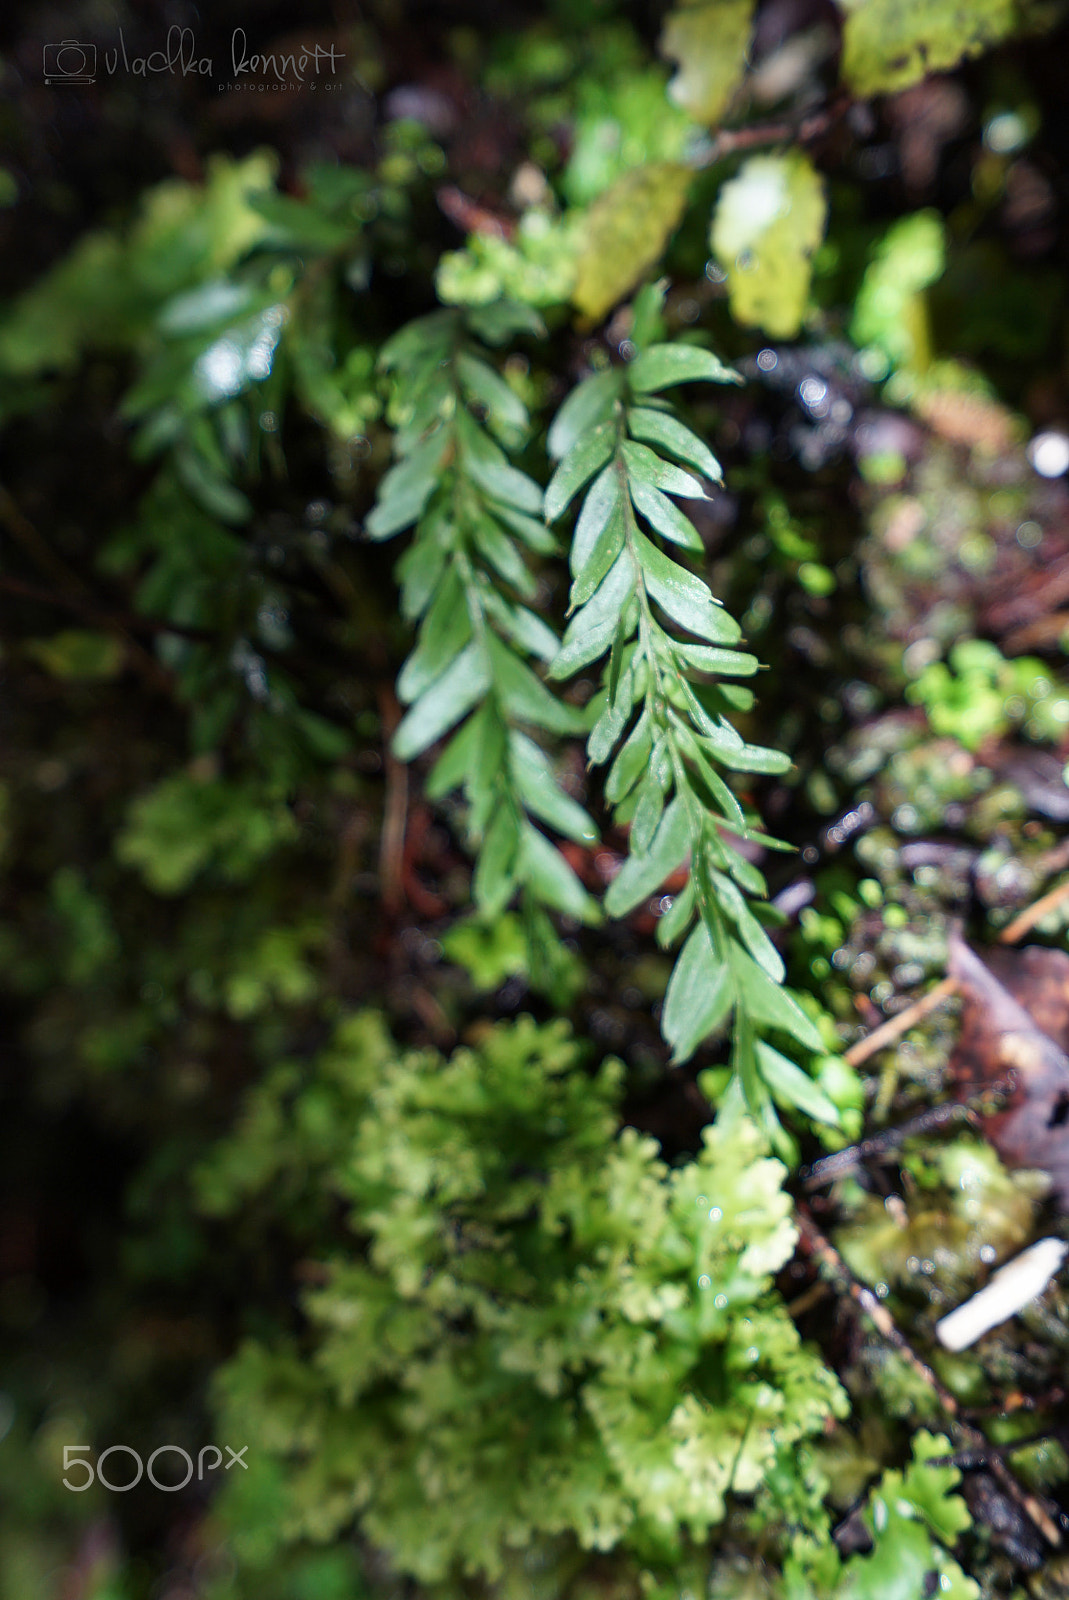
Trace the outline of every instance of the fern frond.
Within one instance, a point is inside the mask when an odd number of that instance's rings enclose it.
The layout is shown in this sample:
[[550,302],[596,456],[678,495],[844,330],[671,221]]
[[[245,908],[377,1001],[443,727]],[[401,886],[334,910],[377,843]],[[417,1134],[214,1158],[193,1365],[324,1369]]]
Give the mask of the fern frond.
[[708,1036],[732,1020],[736,1091],[773,1136],[780,1137],[773,1099],[834,1123],[836,1109],[809,1077],[765,1038],[783,1035],[795,1050],[821,1051],[824,1045],[814,1025],[784,986],[784,962],[769,936],[766,879],[740,848],[747,840],[782,849],[743,808],[721,771],[780,774],[791,766],[787,754],[745,741],[732,717],[751,708],[754,695],[735,680],[755,675],[759,662],[741,648],[741,630],[680,552],[702,552],[700,535],[674,501],[705,497],[704,480],[720,482],[720,468],[705,442],[684,423],[663,392],[681,383],[737,381],[712,353],[693,345],[657,343],[642,349],[628,365],[588,377],[566,400],[549,430],[549,450],[559,463],[546,491],[545,513],[552,522],[584,491],[571,545],[571,617],[549,676],[562,680],[602,659],[605,663],[587,750],[592,764],[607,765],[606,794],[618,823],[629,828],[629,855],[605,896],[605,910],[616,918],[630,913],[687,862],[687,883],[658,926],[662,945],[682,944],[666,992],[661,1027],[678,1063],[687,1060]]
[[584,809],[559,786],[550,762],[528,729],[563,735],[583,733],[584,715],[549,690],[531,663],[552,661],[559,649],[559,637],[534,608],[539,587],[528,560],[557,550],[542,518],[542,489],[508,459],[529,433],[528,411],[469,330],[474,319],[496,341],[530,325],[531,313],[517,307],[512,324],[497,306],[488,328],[483,314],[440,311],[407,326],[383,350],[380,364],[394,376],[395,465],[385,474],[365,530],[374,539],[387,539],[415,524],[415,538],[399,565],[403,614],[419,626],[417,642],[398,679],[398,695],[408,709],[394,737],[395,754],[410,762],[448,734],[450,739],[430,775],[427,790],[436,799],[460,788],[467,802],[467,835],[476,857],[472,894],[478,914],[493,919],[519,894],[523,903],[534,983],[551,987],[564,955],[547,912],[594,923],[601,912],[566,860],[538,824],[579,843],[593,843],[598,832]]

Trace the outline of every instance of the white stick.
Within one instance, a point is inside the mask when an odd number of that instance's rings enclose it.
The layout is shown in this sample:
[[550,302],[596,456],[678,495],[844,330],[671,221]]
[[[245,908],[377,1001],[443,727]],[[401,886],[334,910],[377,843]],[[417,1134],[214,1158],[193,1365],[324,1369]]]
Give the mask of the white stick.
[[1048,1238],[1038,1242],[995,1272],[983,1289],[940,1321],[936,1327],[936,1335],[946,1349],[960,1351],[972,1345],[983,1335],[1006,1320],[1042,1294],[1061,1267],[1069,1250],[1069,1244],[1060,1239]]

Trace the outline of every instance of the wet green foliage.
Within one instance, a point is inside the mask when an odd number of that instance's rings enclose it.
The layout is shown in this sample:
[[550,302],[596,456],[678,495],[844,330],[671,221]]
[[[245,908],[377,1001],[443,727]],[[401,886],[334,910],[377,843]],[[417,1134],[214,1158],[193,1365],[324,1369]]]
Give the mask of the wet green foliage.
[[593,1079],[580,1070],[575,1046],[560,1025],[540,1030],[528,1021],[496,1028],[445,1064],[430,1054],[400,1056],[373,1018],[348,1022],[305,1082],[284,1068],[253,1093],[237,1132],[197,1174],[202,1206],[225,1216],[278,1192],[333,1195],[343,1206],[352,1243],[323,1265],[323,1285],[303,1297],[311,1333],[296,1345],[247,1345],[220,1377],[223,1433],[249,1438],[254,1461],[232,1511],[270,1495],[278,1508],[270,1529],[256,1525],[239,1535],[264,1563],[294,1537],[333,1537],[358,1513],[367,1532],[400,1569],[434,1584],[461,1570],[499,1578],[507,1566],[529,1559],[533,1540],[568,1535],[559,1558],[567,1572],[569,1546],[632,1553],[663,1565],[724,1518],[726,1496],[759,1492],[772,1526],[784,1514],[776,1499],[797,1469],[799,1444],[843,1408],[842,1391],[769,1292],[772,1274],[791,1255],[793,1236],[781,1165],[763,1157],[760,1135],[744,1121],[709,1128],[699,1158],[671,1173],[634,1129],[616,1135],[620,1064],[607,1061]]
[[948,663],[934,662],[926,666],[908,690],[908,699],[924,706],[934,733],[950,735],[969,750],[977,750],[984,740],[1000,736],[1019,726],[1032,740],[1059,742],[1064,736],[1069,708],[1057,700],[1046,663],[1034,657],[1020,657],[1010,662],[1004,659],[996,646],[984,640],[964,640],[951,647]]
[[588,754],[593,764],[610,764],[605,789],[618,823],[629,824],[629,855],[606,895],[606,909],[615,916],[631,911],[687,860],[689,880],[660,923],[659,942],[683,945],[667,989],[661,1027],[678,1060],[687,1060],[707,1035],[734,1017],[735,1091],[776,1137],[772,1092],[823,1120],[837,1122],[836,1107],[762,1035],[773,1031],[812,1051],[823,1047],[812,1020],[780,988],[784,965],[748,902],[768,895],[764,878],[730,841],[764,838],[716,770],[775,773],[789,765],[779,752],[748,744],[736,731],[730,713],[752,706],[752,695],[731,681],[755,673],[757,659],[733,648],[741,636],[736,622],[715,604],[708,587],[663,547],[702,549],[699,535],[667,496],[700,497],[702,484],[676,460],[715,481],[720,465],[660,395],[682,382],[729,381],[734,376],[701,347],[640,342],[634,360],[623,374],[595,374],[569,396],[550,429],[548,447],[560,462],[547,490],[547,515],[560,514],[583,484],[590,483],[577,520],[571,557],[573,615],[550,673],[565,678],[607,655],[603,688],[594,698]]

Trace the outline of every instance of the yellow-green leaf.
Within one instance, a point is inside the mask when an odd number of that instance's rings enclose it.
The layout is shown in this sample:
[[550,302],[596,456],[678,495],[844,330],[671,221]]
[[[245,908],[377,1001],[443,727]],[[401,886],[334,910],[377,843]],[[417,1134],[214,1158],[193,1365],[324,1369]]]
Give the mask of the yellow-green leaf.
[[912,85],[930,73],[946,71],[964,59],[977,56],[1012,33],[1019,22],[1017,0],[837,0],[845,16],[841,73],[854,92],[862,96],[898,91]]
[[940,214],[926,209],[896,220],[874,250],[857,296],[850,334],[857,345],[879,350],[891,367],[922,370],[928,366],[930,357],[927,318],[923,291],[942,276],[945,265],[945,228]]
[[25,651],[53,676],[65,680],[102,680],[116,677],[123,668],[126,650],[122,639],[112,634],[88,630],[71,629],[43,638],[27,641]]
[[668,87],[669,97],[698,121],[710,125],[718,122],[732,99],[745,70],[753,20],[754,0],[708,0],[704,3],[682,5],[667,16],[658,46],[661,55],[677,64],[678,70]]
[[660,258],[683,213],[692,174],[691,169],[676,163],[650,163],[627,172],[590,206],[586,219],[585,237],[572,298],[578,310],[598,321],[635,287]]
[[710,230],[712,248],[727,274],[731,311],[738,323],[760,326],[774,337],[791,338],[798,332],[807,308],[813,253],[823,237],[827,208],[823,183],[806,156],[797,150],[784,155],[756,155],[745,162],[738,175],[721,189]]

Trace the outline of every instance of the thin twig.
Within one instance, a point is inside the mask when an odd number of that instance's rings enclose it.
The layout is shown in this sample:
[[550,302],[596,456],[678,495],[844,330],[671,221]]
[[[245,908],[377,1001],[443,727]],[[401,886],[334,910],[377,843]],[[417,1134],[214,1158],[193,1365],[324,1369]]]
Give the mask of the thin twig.
[[0,520],[43,574],[59,584],[84,594],[88,592],[86,584],[55,552],[41,533],[25,514],[7,488],[0,484]]
[[869,1159],[884,1155],[910,1137],[937,1130],[953,1122],[974,1120],[975,1114],[967,1104],[955,1101],[933,1107],[900,1126],[887,1129],[845,1149],[837,1151],[813,1163],[803,1174],[804,1187],[809,1190],[822,1186],[837,1179]]
[[404,851],[408,809],[408,771],[406,765],[394,756],[391,749],[392,738],[400,719],[400,708],[392,688],[384,682],[379,684],[377,692],[381,721],[386,789],[384,814],[380,846],[380,879],[383,907],[390,917],[399,915],[404,905]]
[[415,868],[415,863],[420,860],[426,837],[431,825],[432,815],[428,806],[420,804],[410,809],[405,836],[403,858],[403,886],[405,903],[425,920],[436,920],[448,911],[448,902],[423,884]]
[[700,165],[708,167],[736,152],[773,144],[792,143],[808,143],[823,136],[845,113],[852,103],[851,96],[841,95],[829,105],[796,120],[723,130],[712,140],[709,149],[701,156]]
[[1061,884],[1049,891],[1019,913],[999,934],[999,941],[1006,944],[1015,943],[1049,912],[1069,899],[1069,878]]
[[[40,572],[67,590],[70,597],[66,606],[77,608],[75,600],[91,605],[91,592],[85,581],[54,552],[48,542],[21,509],[6,487],[0,485],[0,521],[15,538]],[[123,623],[108,619],[102,623],[122,639],[127,647],[128,659],[154,688],[168,694],[173,692],[173,677],[161,664],[131,633]],[[12,588],[18,580],[9,580],[5,587]]]
[[832,1293],[831,1286],[826,1279],[819,1279],[795,1299],[788,1302],[786,1308],[792,1319],[796,1320],[815,1305],[819,1303]]
[[967,1414],[971,1419],[983,1417],[1003,1417],[1010,1414],[1025,1411],[1047,1410],[1064,1403],[1069,1396],[1069,1392],[1060,1386],[1055,1386],[1042,1395],[1029,1395],[1019,1391],[1013,1391],[1000,1397],[997,1403],[981,1407],[970,1407]]
[[218,639],[218,635],[206,629],[171,623],[167,620],[141,616],[131,613],[116,613],[100,609],[88,601],[71,595],[57,594],[14,577],[0,574],[0,591],[70,612],[103,627],[132,633],[159,634],[171,634],[198,642],[211,642]]
[[955,1419],[959,1410],[957,1399],[943,1385],[932,1369],[918,1356],[898,1329],[890,1313],[871,1289],[857,1280],[840,1254],[803,1209],[799,1209],[796,1218],[800,1233],[800,1240],[806,1252],[823,1266],[838,1288],[850,1296],[881,1335],[936,1394],[948,1415]]
[[999,1450],[976,1428],[962,1418],[957,1400],[915,1351],[897,1327],[889,1311],[871,1290],[856,1279],[841,1256],[803,1208],[797,1208],[796,1217],[802,1246],[824,1269],[842,1291],[850,1296],[867,1319],[925,1383],[938,1400],[948,1419],[950,1432],[970,1451],[981,1454],[999,1484],[1023,1511],[1052,1547],[1060,1549],[1062,1541],[1055,1521],[1056,1509],[1025,1489],[1018,1481]]
[[983,1133],[981,1116],[989,1113],[1017,1088],[1017,1075],[1011,1070],[1007,1075],[988,1084],[962,1101],[950,1101],[930,1108],[897,1127],[889,1128],[856,1144],[828,1155],[801,1171],[804,1188],[811,1190],[833,1181],[869,1159],[884,1155],[911,1137],[938,1130],[956,1121],[965,1121]]
[[851,1066],[856,1066],[891,1043],[934,1010],[946,999],[957,992],[958,986],[956,979],[947,978],[940,981],[929,993],[907,1008],[882,1024],[872,1033],[849,1048],[845,1053],[845,1059]]
[[[990,1448],[962,1450],[946,1456],[926,1458],[925,1466],[955,1466],[959,1468],[984,1467],[990,1465]],[[1061,1425],[1007,1441],[1000,1448],[1004,1455],[1012,1454],[1019,1450],[1053,1439],[1063,1443],[1069,1435],[1069,1425]]]
[[1036,860],[1034,864],[1036,869],[1047,877],[1062,870],[1069,865],[1069,839],[1063,839],[1060,843],[1043,852]]
[[433,994],[420,984],[413,982],[407,996],[412,1009],[423,1023],[437,1046],[443,1049],[450,1049],[456,1042],[456,1032],[443,1008]]

